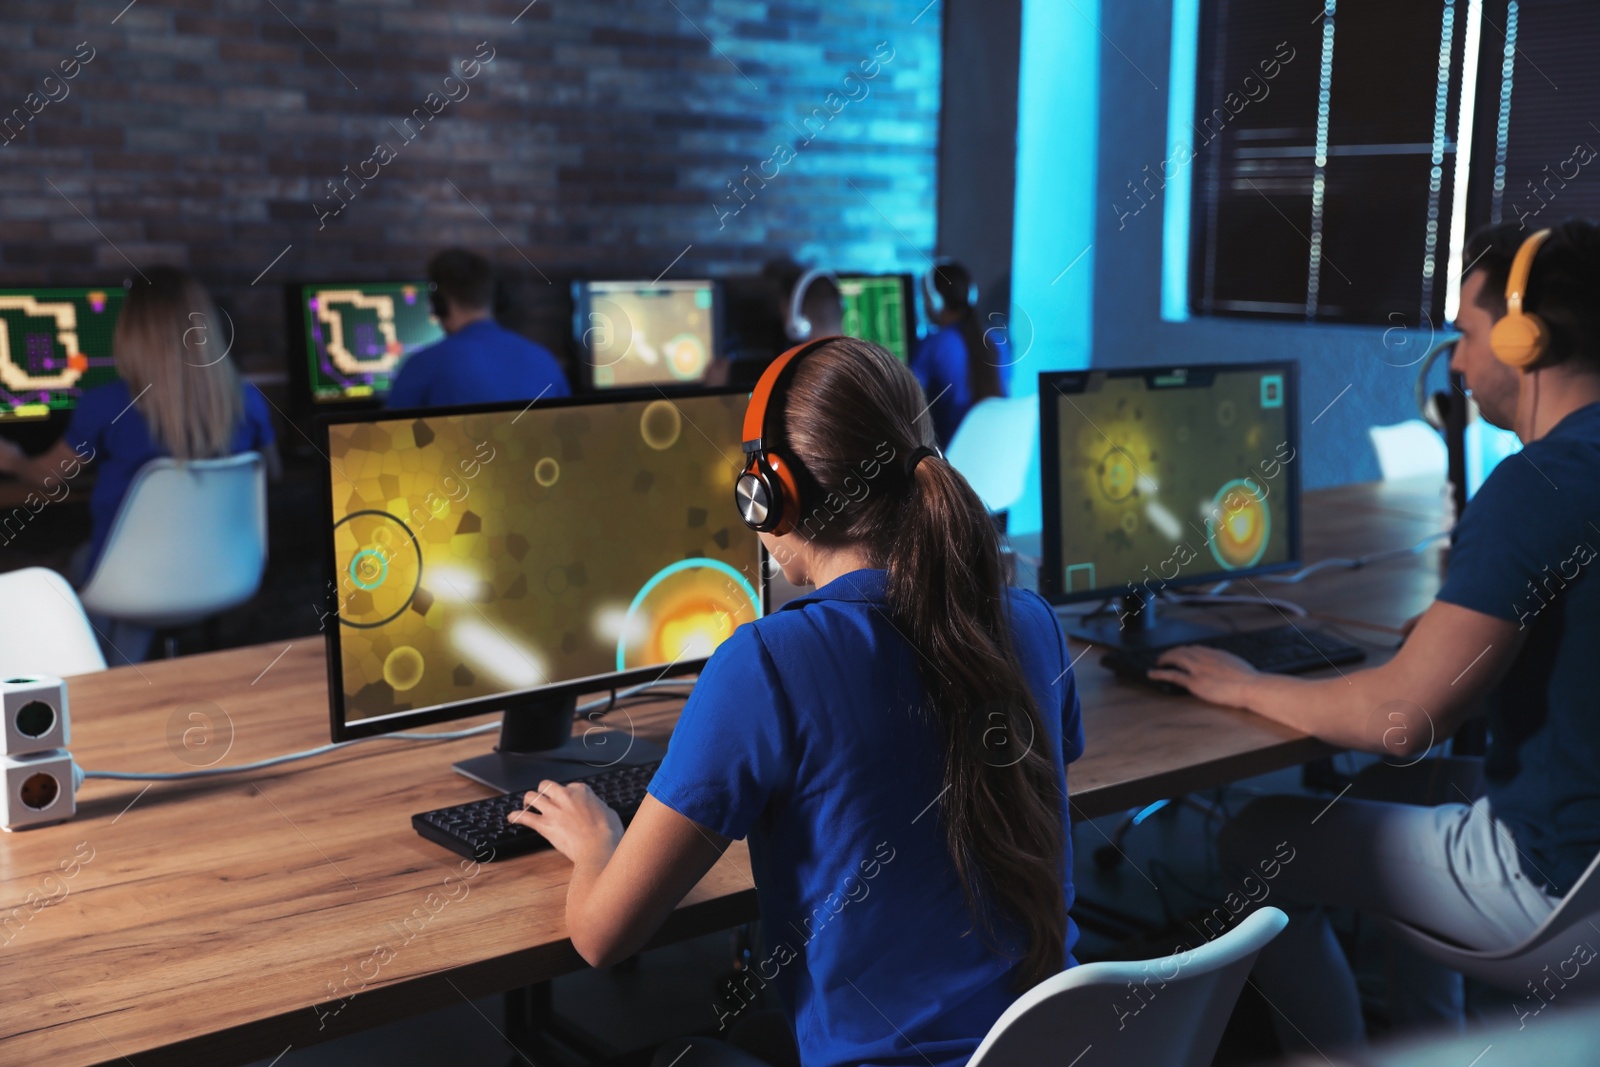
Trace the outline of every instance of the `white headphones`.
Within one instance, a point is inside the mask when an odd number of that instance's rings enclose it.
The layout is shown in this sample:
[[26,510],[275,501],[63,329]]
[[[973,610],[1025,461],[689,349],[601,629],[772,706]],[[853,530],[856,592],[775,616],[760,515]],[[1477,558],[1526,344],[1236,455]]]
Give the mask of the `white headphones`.
[[[922,277],[922,288],[926,303],[931,317],[937,317],[945,311],[945,300],[935,284],[935,276],[940,268],[953,265],[960,266],[952,257],[942,256],[934,260],[932,267]],[[978,291],[975,279],[968,273],[969,280],[967,292],[967,308],[975,308],[978,301]]]
[[812,268],[805,271],[796,282],[792,289],[788,315],[784,323],[785,333],[791,342],[800,343],[810,339],[814,329],[813,325],[803,312],[804,300],[808,289],[817,280],[825,278],[832,282],[837,288],[838,280],[832,271],[820,268]]

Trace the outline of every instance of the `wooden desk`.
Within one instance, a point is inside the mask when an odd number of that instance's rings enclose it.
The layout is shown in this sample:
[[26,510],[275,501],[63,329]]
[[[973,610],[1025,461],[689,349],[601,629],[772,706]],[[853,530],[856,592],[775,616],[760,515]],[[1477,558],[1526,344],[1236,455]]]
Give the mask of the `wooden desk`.
[[[410,814],[484,795],[448,765],[493,743],[481,737],[441,744],[374,740],[312,760],[237,777],[179,783],[88,782],[74,822],[0,838],[0,1063],[241,1063],[469,998],[537,982],[581,967],[563,927],[567,862],[550,852],[463,872],[452,855],[414,834]],[[327,695],[322,640],[314,635],[286,646],[259,646],[109,671],[72,680],[74,756],[87,769],[188,770],[179,753],[228,751],[220,763],[243,763],[327,742]],[[1078,664],[1089,750],[1069,774],[1074,805],[1087,817],[1301,762],[1326,748],[1252,716],[1117,683],[1089,655]],[[1307,558],[1408,546],[1440,525],[1426,491],[1363,486],[1312,494],[1307,500]],[[1262,586],[1327,611],[1392,626],[1424,606],[1437,586],[1436,550],[1424,557],[1314,577],[1302,586]],[[656,941],[663,943],[744,922],[757,914],[745,847],[737,843],[670,919]],[[630,712],[642,737],[664,740],[676,713],[666,704]],[[183,743],[184,729],[205,729],[189,713],[209,715],[213,726]],[[23,903],[30,893],[56,902],[35,912]]]

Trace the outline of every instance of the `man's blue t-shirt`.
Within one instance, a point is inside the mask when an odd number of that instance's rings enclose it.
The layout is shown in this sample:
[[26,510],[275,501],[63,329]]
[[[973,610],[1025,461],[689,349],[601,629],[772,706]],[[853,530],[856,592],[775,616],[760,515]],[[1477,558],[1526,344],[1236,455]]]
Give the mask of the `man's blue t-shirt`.
[[[696,823],[733,839],[748,838],[767,944],[751,969],[749,996],[768,981],[780,991],[806,1067],[963,1065],[1016,995],[1014,963],[990,949],[975,928],[947,847],[938,801],[943,792],[943,736],[925,712],[918,654],[887,614],[885,571],[859,569],[738,630],[712,655],[685,708],[649,793]],[[1011,589],[1012,627],[1018,655],[1042,716],[1045,736],[1030,739],[1058,768],[1063,834],[1069,826],[1065,766],[1084,750],[1079,704],[1062,633],[1052,610],[1033,592]],[[1067,905],[1073,900],[1069,834],[1062,876]],[[1024,935],[1007,924],[997,934],[1020,954]],[[1069,966],[1078,931],[1069,921],[1065,946]]]
[[[135,405],[126,381],[120,379],[84,392],[78,399],[63,440],[88,462],[96,462],[96,479],[90,499],[92,530],[89,554],[85,562],[84,577],[92,574],[118,510],[137,471],[151,460],[171,453],[153,439],[148,424]],[[276,440],[266,400],[253,384],[243,384],[243,417],[230,443],[229,454],[265,449]]]
[[[930,410],[939,447],[946,450],[960,424],[974,403],[968,381],[969,352],[959,323],[942,327],[919,342],[910,366],[930,401]],[[1001,330],[991,330],[987,336],[995,345],[996,355],[990,355],[998,364],[1002,393],[1007,392],[1012,359],[1009,345]]]
[[1486,790],[1492,814],[1507,825],[1520,849],[1524,876],[1565,895],[1600,849],[1600,685],[1596,684],[1596,657],[1600,650],[1600,578],[1593,574],[1600,551],[1600,403],[1570,413],[1553,430],[1499,463],[1464,511],[1450,551],[1448,575],[1437,599],[1519,624],[1527,633],[1524,647],[1488,699],[1490,742],[1485,762]]
[[385,402],[392,409],[545,399],[570,396],[569,386],[558,362],[547,349],[487,318],[464,327],[427,348],[417,351],[402,365]]

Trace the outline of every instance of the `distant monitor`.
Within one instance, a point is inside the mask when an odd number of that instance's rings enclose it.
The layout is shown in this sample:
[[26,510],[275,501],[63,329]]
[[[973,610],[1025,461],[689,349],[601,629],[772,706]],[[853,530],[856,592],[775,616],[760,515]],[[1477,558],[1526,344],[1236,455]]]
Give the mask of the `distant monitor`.
[[658,386],[686,386],[703,382],[720,345],[720,311],[716,284],[710,280],[648,281],[591,281],[573,281],[574,337],[580,347],[587,370],[587,385],[596,390]]
[[1045,373],[1040,376],[1043,531],[1040,591],[1052,604],[1125,597],[1116,618],[1083,629],[1079,636],[1105,644],[1167,643],[1193,636],[1157,620],[1153,600],[1162,589],[1251,576],[1297,566],[1300,554],[1296,364],[1283,362]]
[[125,290],[119,285],[95,288],[0,289],[0,421],[39,420],[71,410],[80,392],[117,379],[112,356],[113,329],[125,298]]
[[505,792],[593,772],[594,766],[660,756],[657,748],[624,736],[589,730],[581,741],[569,741],[575,696],[697,670],[737,626],[759,616],[763,606],[762,549],[756,534],[742,523],[733,501],[746,399],[744,392],[727,390],[655,399],[582,398],[417,412],[341,414],[324,419],[327,471],[324,545],[333,616],[328,619],[332,735],[339,740],[491,712],[505,712],[497,751],[456,765],[461,772]]
[[845,335],[875,342],[888,350],[903,362],[910,363],[916,338],[916,324],[912,277],[907,274],[865,275],[839,274],[838,279],[843,312],[842,327]]
[[342,282],[291,286],[291,314],[299,337],[296,382],[305,381],[304,395],[314,406],[377,399],[385,396],[400,366],[409,355],[440,340],[445,334],[431,311],[428,282]]

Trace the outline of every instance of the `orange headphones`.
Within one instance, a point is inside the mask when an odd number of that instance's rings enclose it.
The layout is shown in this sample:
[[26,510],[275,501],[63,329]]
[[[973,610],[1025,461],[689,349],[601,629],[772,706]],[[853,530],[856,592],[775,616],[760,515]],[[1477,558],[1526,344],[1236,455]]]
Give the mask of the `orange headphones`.
[[1525,371],[1532,369],[1546,353],[1549,343],[1549,328],[1537,314],[1523,311],[1523,306],[1533,262],[1539,249],[1552,233],[1549,228],[1532,233],[1521,245],[1514,258],[1508,278],[1505,294],[1507,313],[1493,325],[1490,337],[1490,349],[1503,364]]
[[778,356],[766,369],[753,390],[744,420],[742,449],[749,459],[735,486],[736,504],[746,525],[758,532],[782,535],[793,529],[800,507],[800,479],[806,477],[797,460],[780,452],[767,435],[767,414],[781,383],[787,381],[787,373],[801,358],[838,337],[830,336],[797,345]]

